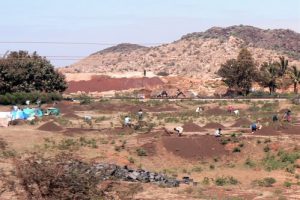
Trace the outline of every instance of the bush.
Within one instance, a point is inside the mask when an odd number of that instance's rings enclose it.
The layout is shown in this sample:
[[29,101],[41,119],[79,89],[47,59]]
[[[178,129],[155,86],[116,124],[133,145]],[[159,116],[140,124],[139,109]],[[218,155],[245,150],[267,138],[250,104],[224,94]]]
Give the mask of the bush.
[[216,178],[215,183],[217,186],[232,185],[236,185],[240,182],[238,180],[231,176],[227,176],[229,177],[220,177]]
[[158,72],[157,75],[160,76],[169,76],[169,73],[168,73],[164,71],[160,71],[162,72]]
[[136,151],[138,156],[147,156],[147,154],[146,150],[142,148],[138,148]]
[[[19,160],[16,162],[17,174],[21,181],[23,188],[27,194],[28,199],[80,199],[84,200],[93,199],[101,199],[104,195],[97,187],[99,180],[97,180],[95,173],[86,173],[86,170],[89,169],[89,165],[85,163],[76,160],[66,155],[61,155],[51,159],[46,159],[39,156],[35,156],[28,158],[25,160]],[[73,162],[76,165],[68,165]]]
[[23,92],[19,92],[17,93],[7,93],[3,95],[0,95],[0,104],[5,105],[24,105],[26,101],[27,100],[28,100],[32,103],[35,103],[39,98],[41,101],[41,103],[51,103],[54,101],[61,101],[62,99],[62,95],[59,93],[45,93],[35,92],[27,93]]
[[257,183],[258,186],[265,187],[272,187],[273,185],[276,181],[277,180],[271,177],[266,177],[268,178],[265,178],[261,180],[256,180],[253,182],[256,186]]

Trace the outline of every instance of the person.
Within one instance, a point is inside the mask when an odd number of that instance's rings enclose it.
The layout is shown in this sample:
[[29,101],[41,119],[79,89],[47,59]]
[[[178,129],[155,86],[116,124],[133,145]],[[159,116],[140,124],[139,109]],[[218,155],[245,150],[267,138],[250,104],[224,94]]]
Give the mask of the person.
[[239,110],[237,109],[232,112],[237,116],[239,116]]
[[218,128],[215,132],[215,137],[221,137],[222,136],[222,132],[221,134],[222,129],[220,128]]
[[168,97],[168,95],[166,91],[165,90],[163,91],[159,94],[158,93],[157,97],[162,97],[160,98],[164,97]]
[[291,122],[291,110],[288,109],[285,113],[283,117],[284,121]]
[[199,117],[200,113],[202,113],[204,109],[201,107],[197,107],[196,110],[197,115],[198,114]]
[[36,102],[36,104],[39,106],[37,107],[41,107],[41,99],[38,98]]
[[229,105],[227,111],[230,113],[232,113],[234,109],[232,105]]
[[273,124],[274,123],[278,121],[278,117],[277,114],[274,114],[272,117]]
[[185,96],[181,90],[179,89],[177,89],[177,93],[176,98],[178,98],[181,94],[184,98]]
[[124,121],[124,126],[127,127],[131,127],[131,118],[129,116],[125,116]]
[[139,109],[138,113],[137,113],[139,121],[141,121],[143,117],[143,113],[142,109]]
[[254,134],[255,131],[256,133],[256,131],[261,129],[262,127],[262,126],[259,122],[259,120],[256,124],[256,122],[252,123],[250,127],[251,129],[252,134]]
[[181,136],[183,133],[183,128],[179,126],[179,127],[174,128],[174,131],[176,131],[178,136]]

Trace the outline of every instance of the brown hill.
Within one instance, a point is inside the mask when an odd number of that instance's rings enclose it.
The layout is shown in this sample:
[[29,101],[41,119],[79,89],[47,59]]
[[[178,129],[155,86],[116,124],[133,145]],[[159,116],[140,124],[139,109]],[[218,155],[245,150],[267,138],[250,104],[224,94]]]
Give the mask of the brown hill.
[[98,52],[91,55],[68,67],[61,69],[61,71],[74,73],[75,72],[106,73],[110,72],[114,73],[137,72],[141,72],[145,69],[154,73],[165,72],[175,75],[201,77],[205,79],[216,77],[215,72],[219,69],[220,65],[228,59],[235,58],[242,47],[246,47],[252,52],[253,56],[257,62],[259,64],[265,61],[275,60],[282,55],[289,59],[290,65],[294,64],[300,66],[300,34],[289,30],[278,29],[274,30],[265,30],[249,26],[234,26],[226,28],[212,28],[204,32],[188,34],[184,36],[179,40],[172,43],[154,47],[147,47],[131,44],[121,44]]

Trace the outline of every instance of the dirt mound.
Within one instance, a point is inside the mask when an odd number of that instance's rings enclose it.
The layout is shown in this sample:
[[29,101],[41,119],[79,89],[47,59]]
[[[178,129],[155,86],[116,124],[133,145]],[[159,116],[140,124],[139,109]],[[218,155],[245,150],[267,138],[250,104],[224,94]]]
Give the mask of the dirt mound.
[[66,113],[68,114],[64,114],[63,117],[67,118],[71,118],[76,119],[81,118],[79,116],[73,113]]
[[218,123],[211,122],[209,123],[202,127],[202,128],[207,129],[212,129],[223,128],[221,129],[226,128],[224,126]]
[[251,122],[252,123],[249,119],[244,118],[240,118],[236,120],[236,122],[230,127],[239,127],[250,126]]
[[170,152],[177,156],[188,159],[197,159],[213,157],[217,156],[226,155],[227,153],[223,145],[213,136],[204,135],[206,136],[188,137],[164,137],[162,138],[162,142],[165,148]]
[[[73,104],[70,102],[66,101],[63,101],[59,102],[54,106],[59,109],[61,113],[73,113],[73,109],[72,108]],[[52,105],[48,106],[51,107],[52,107]]]
[[93,129],[78,128],[68,128],[63,132],[68,135],[78,134],[82,134],[82,133],[94,131]]
[[280,135],[280,132],[279,132],[282,128],[282,127],[266,126],[268,127],[264,127],[260,130],[259,130],[254,133],[256,135],[273,136]]
[[284,133],[282,134],[295,135],[300,135],[300,126],[289,126],[284,129],[280,130],[280,132]]
[[206,130],[196,124],[191,122],[187,122],[189,123],[185,123],[183,126],[184,131],[187,132],[199,132],[204,131]]
[[46,131],[55,132],[61,131],[63,130],[63,126],[62,128],[61,126],[57,124],[52,121],[50,122],[48,122],[39,127],[38,130]]
[[156,155],[156,145],[153,143],[147,143],[141,146],[141,148],[145,150],[148,156],[152,156]]
[[205,111],[205,114],[212,115],[223,115],[227,113],[227,111],[219,108],[217,106],[216,108],[212,108]]
[[115,90],[117,91],[126,90],[133,88],[149,88],[157,86],[162,85],[164,84],[161,79],[157,77],[149,78],[148,77],[142,78],[117,78],[103,77],[95,76],[97,77],[93,77],[91,80],[85,81],[72,81],[68,82],[68,88],[65,93],[75,93],[79,91],[86,92],[101,92]]

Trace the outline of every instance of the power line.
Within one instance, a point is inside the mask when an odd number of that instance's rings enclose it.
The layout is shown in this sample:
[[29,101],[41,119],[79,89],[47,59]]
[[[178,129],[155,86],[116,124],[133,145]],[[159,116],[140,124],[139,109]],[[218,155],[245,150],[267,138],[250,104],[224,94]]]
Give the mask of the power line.
[[[40,44],[57,45],[90,45],[107,46],[113,46],[121,44],[119,43],[107,43],[89,42],[66,42],[54,41],[50,42],[42,41],[0,41],[0,44]],[[148,46],[155,45],[160,45],[165,43],[136,43],[134,44],[141,45],[150,45]]]

